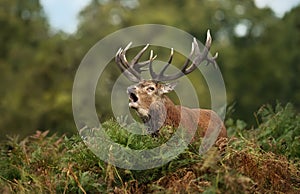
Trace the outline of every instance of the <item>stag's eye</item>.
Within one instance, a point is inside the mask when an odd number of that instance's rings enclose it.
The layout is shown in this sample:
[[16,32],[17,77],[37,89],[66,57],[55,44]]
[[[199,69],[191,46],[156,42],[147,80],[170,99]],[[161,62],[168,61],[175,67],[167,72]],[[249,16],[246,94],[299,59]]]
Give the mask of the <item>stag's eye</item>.
[[149,87],[148,86],[147,91],[151,92],[155,90],[155,88],[153,87]]

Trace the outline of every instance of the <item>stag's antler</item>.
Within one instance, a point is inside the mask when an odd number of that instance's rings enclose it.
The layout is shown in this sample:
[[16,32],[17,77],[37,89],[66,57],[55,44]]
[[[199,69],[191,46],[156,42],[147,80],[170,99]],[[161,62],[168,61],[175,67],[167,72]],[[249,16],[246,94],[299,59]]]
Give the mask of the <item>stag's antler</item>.
[[126,52],[130,47],[132,43],[131,41],[124,49],[120,48],[116,54],[115,60],[117,64],[126,77],[130,80],[134,82],[138,82],[142,80],[141,76],[141,72],[144,71],[148,70],[142,68],[146,66],[150,63],[157,57],[155,56],[151,56],[149,60],[141,62],[139,62],[139,60],[148,47],[150,45],[148,44],[134,57],[130,63],[127,61],[126,56]]
[[[151,49],[149,60],[141,62],[138,61],[146,50],[148,48],[149,44],[146,45],[133,59],[130,63],[128,63],[125,55],[131,44],[130,42],[124,49],[120,48],[116,55],[116,62],[125,76],[129,79],[134,82],[138,82],[142,80],[141,76],[141,72],[147,70],[142,68],[149,65],[150,74],[153,80],[160,81],[166,81],[175,80],[194,71],[202,62],[206,61],[207,63],[206,65],[212,64],[216,65],[215,59],[219,56],[217,52],[212,58],[208,56],[212,41],[211,35],[208,29],[207,36],[205,46],[203,51],[201,54],[196,38],[193,39],[191,51],[182,68],[180,72],[172,75],[164,75],[164,73],[171,63],[173,58],[174,51],[172,47],[171,53],[167,64],[163,67],[161,71],[157,74],[153,71],[152,61],[157,57],[153,56],[153,52]],[[191,61],[191,59],[194,55],[194,59]]]
[[[192,72],[204,61],[208,62],[207,63],[206,65],[210,64],[211,63],[215,65],[216,66],[215,58],[216,59],[218,55],[218,53],[217,53],[212,57],[210,59],[208,55],[211,45],[212,40],[209,29],[207,32],[207,36],[206,43],[204,48],[203,53],[201,53],[197,42],[196,38],[193,39],[191,51],[182,68],[181,67],[181,71],[176,74],[170,75],[164,75],[164,73],[170,64],[171,64],[173,56],[173,49],[172,47],[170,57],[168,62],[162,69],[159,74],[156,74],[153,70],[152,64],[150,61],[149,65],[149,69],[152,79],[160,81],[168,81],[177,79]],[[191,64],[190,64],[192,56],[195,55],[194,59]]]

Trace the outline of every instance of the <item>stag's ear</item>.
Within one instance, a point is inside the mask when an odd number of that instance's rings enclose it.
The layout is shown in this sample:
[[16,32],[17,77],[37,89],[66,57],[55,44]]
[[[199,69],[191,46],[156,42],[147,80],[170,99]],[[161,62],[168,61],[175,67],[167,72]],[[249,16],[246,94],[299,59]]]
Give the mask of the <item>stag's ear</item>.
[[171,92],[172,91],[173,91],[176,86],[178,82],[170,82],[172,83],[167,83],[163,84],[160,90],[160,91],[162,94]]

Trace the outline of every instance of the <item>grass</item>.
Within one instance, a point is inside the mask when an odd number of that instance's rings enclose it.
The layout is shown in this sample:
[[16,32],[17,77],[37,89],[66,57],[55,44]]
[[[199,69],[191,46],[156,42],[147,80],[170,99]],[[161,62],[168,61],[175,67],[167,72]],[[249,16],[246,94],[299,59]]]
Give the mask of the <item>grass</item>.
[[[86,146],[78,134],[71,137],[52,135],[48,135],[48,131],[40,132],[21,140],[16,137],[10,138],[1,144],[0,151],[0,193],[200,193],[300,193],[300,119],[299,115],[290,104],[283,106],[279,104],[274,108],[268,105],[261,108],[257,113],[258,128],[248,130],[245,123],[239,120],[227,119],[226,123],[230,137],[221,141],[204,155],[200,156],[197,149],[199,145],[193,144],[176,158],[163,166],[147,170],[130,170],[122,169],[106,163],[97,158]],[[166,141],[169,133],[165,130],[163,135],[156,138],[132,134],[125,130],[116,122],[112,120],[103,125],[107,134],[115,141],[126,147],[137,149],[153,148]]]

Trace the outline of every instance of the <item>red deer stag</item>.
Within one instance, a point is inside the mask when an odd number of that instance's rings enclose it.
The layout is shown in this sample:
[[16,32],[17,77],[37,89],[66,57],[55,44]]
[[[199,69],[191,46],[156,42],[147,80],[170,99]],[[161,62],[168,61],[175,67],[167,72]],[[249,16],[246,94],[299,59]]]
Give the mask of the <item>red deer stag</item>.
[[[165,75],[164,73],[172,61],[173,55],[173,50],[172,48],[168,63],[163,67],[160,73],[156,74],[153,70],[152,63],[156,56],[153,56],[153,51],[151,50],[149,60],[141,62],[139,60],[150,44],[147,44],[132,60],[131,62],[128,62],[125,55],[131,44],[130,42],[124,49],[120,48],[117,53],[115,59],[118,66],[126,77],[131,81],[138,83],[127,88],[127,92],[129,96],[129,107],[135,109],[139,116],[148,128],[148,132],[156,134],[162,126],[171,126],[176,128],[180,125],[188,130],[193,130],[197,127],[196,135],[202,137],[207,133],[211,134],[213,130],[220,130],[218,137],[226,137],[227,135],[226,129],[222,121],[214,111],[206,109],[191,109],[183,106],[175,105],[165,94],[173,90],[176,84],[174,83],[165,83],[168,81],[175,80],[194,71],[203,61],[214,64],[217,57],[217,52],[214,57],[209,58],[208,55],[212,40],[208,29],[206,42],[203,53],[200,52],[196,39],[194,38],[191,51],[189,56],[186,60],[180,72],[172,75]],[[152,79],[148,80],[141,79],[141,72],[145,70],[145,66],[149,66],[148,68]],[[190,61],[192,56],[194,56],[194,60]]]

